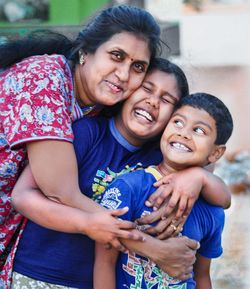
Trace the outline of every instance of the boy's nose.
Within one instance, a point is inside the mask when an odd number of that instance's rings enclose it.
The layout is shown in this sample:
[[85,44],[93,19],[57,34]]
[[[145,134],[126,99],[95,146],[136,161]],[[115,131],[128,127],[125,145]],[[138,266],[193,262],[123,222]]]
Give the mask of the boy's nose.
[[185,139],[191,139],[191,135],[188,129],[183,128],[182,130],[178,132],[178,136],[179,136]]

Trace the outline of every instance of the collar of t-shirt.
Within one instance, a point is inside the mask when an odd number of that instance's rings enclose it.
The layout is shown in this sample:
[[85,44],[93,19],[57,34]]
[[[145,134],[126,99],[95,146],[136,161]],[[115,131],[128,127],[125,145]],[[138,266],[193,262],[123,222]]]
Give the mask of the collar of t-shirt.
[[132,152],[139,151],[137,150],[141,149],[141,146],[135,146],[129,143],[118,130],[116,127],[115,123],[114,118],[111,118],[109,121],[109,126],[111,133],[113,136],[117,141],[118,142],[129,151]]

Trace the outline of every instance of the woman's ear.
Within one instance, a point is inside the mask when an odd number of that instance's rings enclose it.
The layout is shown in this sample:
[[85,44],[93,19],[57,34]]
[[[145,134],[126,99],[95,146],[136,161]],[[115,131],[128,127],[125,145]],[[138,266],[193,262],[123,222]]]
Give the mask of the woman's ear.
[[210,163],[214,163],[219,160],[224,153],[226,149],[226,146],[224,145],[215,145],[214,149],[210,155],[209,154],[208,161]]

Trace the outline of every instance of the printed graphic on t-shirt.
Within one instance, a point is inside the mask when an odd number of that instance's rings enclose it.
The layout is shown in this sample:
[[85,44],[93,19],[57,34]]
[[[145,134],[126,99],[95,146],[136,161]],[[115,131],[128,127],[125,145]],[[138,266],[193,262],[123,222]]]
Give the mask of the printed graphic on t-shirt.
[[107,186],[109,185],[119,176],[142,168],[142,163],[138,163],[134,166],[132,166],[126,165],[124,169],[117,173],[108,168],[106,172],[102,170],[97,170],[96,175],[96,176],[92,185],[92,189],[93,193],[92,199],[97,202],[100,203],[103,194]]

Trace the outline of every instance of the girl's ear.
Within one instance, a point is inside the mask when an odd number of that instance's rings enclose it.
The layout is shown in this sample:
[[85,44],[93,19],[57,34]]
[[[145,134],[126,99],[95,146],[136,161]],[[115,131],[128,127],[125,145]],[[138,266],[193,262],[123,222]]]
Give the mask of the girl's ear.
[[208,161],[210,163],[214,163],[219,160],[224,153],[226,149],[226,146],[224,145],[215,145],[214,149],[210,155],[209,154]]

